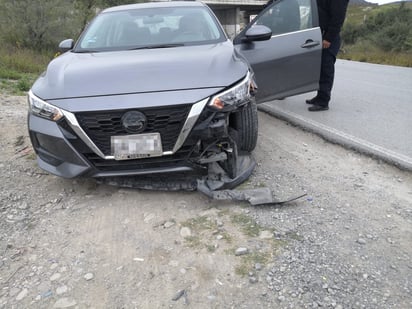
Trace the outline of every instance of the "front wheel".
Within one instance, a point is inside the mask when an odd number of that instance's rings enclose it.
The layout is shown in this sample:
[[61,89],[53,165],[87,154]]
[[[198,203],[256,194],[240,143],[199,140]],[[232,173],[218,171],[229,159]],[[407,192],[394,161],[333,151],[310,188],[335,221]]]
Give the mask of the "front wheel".
[[258,133],[258,119],[257,106],[255,101],[253,100],[245,106],[237,113],[235,115],[235,129],[237,130],[239,138],[239,148],[244,151],[251,152],[255,149],[257,143]]

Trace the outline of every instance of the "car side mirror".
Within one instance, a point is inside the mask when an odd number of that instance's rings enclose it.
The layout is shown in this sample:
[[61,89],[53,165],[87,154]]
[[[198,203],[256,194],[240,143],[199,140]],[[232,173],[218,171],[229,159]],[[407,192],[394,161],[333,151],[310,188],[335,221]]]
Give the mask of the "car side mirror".
[[268,40],[271,38],[272,34],[272,30],[266,26],[262,25],[254,25],[246,31],[245,36],[245,40],[248,41],[263,41]]
[[60,42],[59,47],[60,51],[64,53],[65,52],[69,51],[69,50],[73,49],[74,45],[74,40],[72,39],[67,39]]

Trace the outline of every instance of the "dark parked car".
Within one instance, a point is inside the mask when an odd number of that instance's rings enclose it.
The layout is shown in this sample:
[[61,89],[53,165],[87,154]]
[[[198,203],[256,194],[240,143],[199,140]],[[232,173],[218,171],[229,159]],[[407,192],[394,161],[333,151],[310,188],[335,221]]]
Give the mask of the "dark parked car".
[[[194,171],[206,173],[212,164],[218,165],[230,180],[244,179],[252,172],[254,164],[249,155],[257,145],[258,121],[256,103],[315,90],[318,86],[321,49],[321,34],[317,25],[316,0],[284,0],[277,1],[269,6],[231,42],[209,7],[199,2],[168,2],[127,5],[106,9],[93,20],[75,44],[73,40],[64,40],[59,46],[65,53],[53,60],[34,84],[28,95],[30,109],[28,120],[30,137],[41,168],[56,175],[69,178],[78,176],[99,177]],[[296,1],[297,6],[289,6],[292,1]]]

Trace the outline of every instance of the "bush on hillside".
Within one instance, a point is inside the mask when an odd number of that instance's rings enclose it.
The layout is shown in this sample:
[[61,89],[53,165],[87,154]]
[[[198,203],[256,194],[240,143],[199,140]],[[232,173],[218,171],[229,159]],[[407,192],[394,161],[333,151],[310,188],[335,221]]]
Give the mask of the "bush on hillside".
[[344,43],[352,45],[353,44],[360,40],[368,40],[383,51],[390,52],[405,52],[412,51],[412,10],[406,7],[404,3],[402,3],[397,7],[389,8],[369,17],[363,24],[346,23],[342,31],[342,38]]

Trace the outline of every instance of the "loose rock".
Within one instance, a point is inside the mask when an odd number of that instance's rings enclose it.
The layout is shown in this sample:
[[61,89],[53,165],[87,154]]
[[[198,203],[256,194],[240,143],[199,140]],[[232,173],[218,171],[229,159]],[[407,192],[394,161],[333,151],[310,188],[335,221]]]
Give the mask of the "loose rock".
[[28,289],[26,288],[25,288],[17,295],[16,300],[19,301],[26,297],[28,293]]
[[54,304],[53,308],[68,308],[73,307],[77,305],[77,302],[75,300],[67,298],[61,298]]
[[245,255],[249,253],[249,250],[248,249],[244,247],[239,247],[241,248],[237,248],[235,252],[235,255],[238,256]]
[[89,281],[93,279],[94,277],[93,273],[86,273],[88,274],[84,275],[84,279],[87,281]]
[[259,235],[259,238],[262,239],[269,239],[273,238],[273,234],[272,232],[268,230],[263,230],[265,231],[261,231]]
[[186,227],[182,227],[180,231],[180,233],[181,237],[186,238],[186,237],[190,237],[192,234],[190,228]]
[[61,278],[61,274],[60,273],[56,273],[54,274],[50,277],[50,281],[55,281]]
[[56,294],[59,295],[66,293],[68,291],[68,287],[64,285],[59,287],[56,289]]

